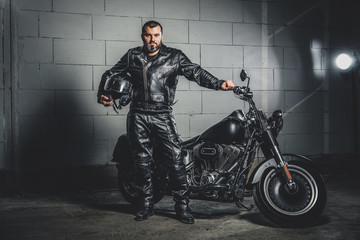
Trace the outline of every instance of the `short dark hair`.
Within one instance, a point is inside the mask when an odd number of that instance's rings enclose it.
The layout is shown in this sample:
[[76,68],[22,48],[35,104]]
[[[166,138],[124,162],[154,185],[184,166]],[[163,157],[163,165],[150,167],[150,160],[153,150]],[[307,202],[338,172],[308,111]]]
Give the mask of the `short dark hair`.
[[160,23],[156,21],[151,20],[151,21],[146,22],[143,26],[142,29],[142,33],[145,33],[146,31],[146,27],[153,28],[159,26],[160,26],[161,30],[161,34],[163,31],[163,29]]

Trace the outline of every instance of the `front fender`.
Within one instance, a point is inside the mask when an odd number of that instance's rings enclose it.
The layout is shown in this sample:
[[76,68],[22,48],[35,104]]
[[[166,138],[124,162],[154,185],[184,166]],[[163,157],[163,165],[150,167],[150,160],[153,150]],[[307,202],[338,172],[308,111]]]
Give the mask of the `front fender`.
[[126,134],[124,134],[119,137],[115,147],[113,151],[113,159],[110,161],[118,163],[126,161],[130,161],[132,159],[132,155],[130,145]]
[[[261,177],[266,170],[266,169],[271,168],[277,168],[277,164],[274,158],[271,158],[260,163],[253,171],[250,176],[248,180],[247,188],[252,188],[253,185],[260,181]],[[294,161],[299,161],[308,163],[312,163],[310,159],[304,156],[293,154],[283,154],[282,156],[284,161],[290,163]]]

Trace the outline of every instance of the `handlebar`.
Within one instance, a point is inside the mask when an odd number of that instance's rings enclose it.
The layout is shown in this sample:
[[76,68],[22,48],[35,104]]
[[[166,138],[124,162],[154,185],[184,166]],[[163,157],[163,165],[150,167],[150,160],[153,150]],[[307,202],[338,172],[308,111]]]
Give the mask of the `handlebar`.
[[253,97],[253,93],[251,91],[250,93],[250,88],[243,86],[235,86],[233,90],[233,92],[237,95],[242,95],[243,97],[251,99]]
[[243,86],[235,86],[233,90],[234,93],[238,95],[243,94],[245,94],[249,92],[250,90],[250,88]]

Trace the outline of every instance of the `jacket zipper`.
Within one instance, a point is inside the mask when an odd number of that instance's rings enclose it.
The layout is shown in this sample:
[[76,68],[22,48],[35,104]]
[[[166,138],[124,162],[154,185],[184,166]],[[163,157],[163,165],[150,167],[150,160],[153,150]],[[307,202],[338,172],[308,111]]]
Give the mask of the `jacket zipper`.
[[143,67],[143,72],[144,88],[144,92],[145,102],[147,103],[149,99],[148,92],[147,76],[146,72],[148,64],[144,64]]

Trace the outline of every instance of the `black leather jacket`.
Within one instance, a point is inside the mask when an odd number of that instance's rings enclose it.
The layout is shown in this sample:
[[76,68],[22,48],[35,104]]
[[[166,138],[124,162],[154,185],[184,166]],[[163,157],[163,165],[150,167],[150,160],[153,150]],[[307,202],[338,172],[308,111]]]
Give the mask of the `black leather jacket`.
[[98,98],[103,94],[104,85],[107,78],[118,77],[130,78],[133,86],[132,102],[130,108],[147,111],[159,111],[167,110],[171,111],[171,107],[174,103],[175,92],[178,81],[179,75],[183,75],[189,80],[194,81],[201,86],[217,90],[221,88],[221,84],[225,81],[216,78],[198,65],[191,62],[182,51],[162,45],[158,54],[154,59],[149,61],[147,55],[143,52],[143,47],[139,47],[131,49],[120,59],[117,64],[103,74],[99,87]]

